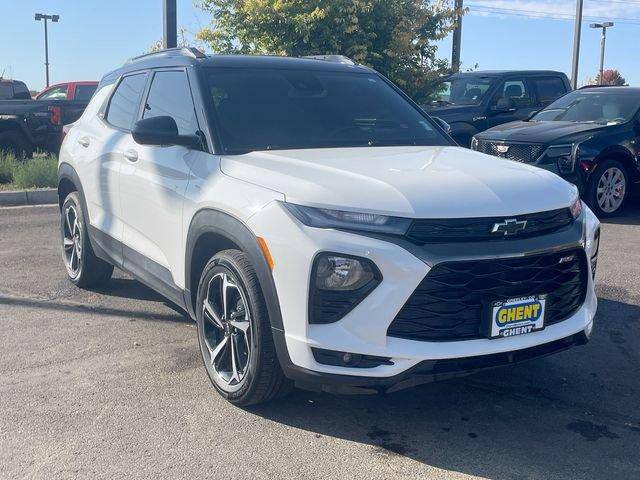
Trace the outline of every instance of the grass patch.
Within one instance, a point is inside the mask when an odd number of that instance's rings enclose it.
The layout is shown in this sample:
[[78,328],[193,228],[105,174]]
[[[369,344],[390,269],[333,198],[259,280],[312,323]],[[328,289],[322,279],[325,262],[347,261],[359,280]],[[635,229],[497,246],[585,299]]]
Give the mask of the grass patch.
[[40,156],[29,159],[19,160],[11,154],[0,152],[0,189],[4,190],[15,189],[23,189],[55,187],[57,183],[57,158],[54,156]]

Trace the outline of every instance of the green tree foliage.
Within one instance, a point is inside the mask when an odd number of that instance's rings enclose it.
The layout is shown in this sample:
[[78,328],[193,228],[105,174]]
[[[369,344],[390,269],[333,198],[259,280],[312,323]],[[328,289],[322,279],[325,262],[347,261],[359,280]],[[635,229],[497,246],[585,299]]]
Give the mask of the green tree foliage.
[[298,56],[324,54],[340,54],[348,56],[357,62],[374,68],[388,77],[418,101],[425,101],[430,94],[439,75],[448,72],[447,60],[437,59],[435,41],[444,38],[452,29],[455,17],[453,9],[446,7],[443,0],[201,0],[201,8],[213,15],[212,27],[202,29],[196,36],[218,53],[268,54]]

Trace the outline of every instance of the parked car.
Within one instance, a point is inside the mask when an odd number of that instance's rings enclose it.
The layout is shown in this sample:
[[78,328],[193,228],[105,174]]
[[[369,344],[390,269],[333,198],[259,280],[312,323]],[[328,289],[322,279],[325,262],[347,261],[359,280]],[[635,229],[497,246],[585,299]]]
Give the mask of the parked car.
[[30,99],[31,97],[29,90],[24,82],[16,80],[12,80],[0,78],[0,100]]
[[36,148],[58,153],[61,141],[62,126],[71,123],[79,118],[96,88],[98,82],[69,82],[52,86],[38,95],[36,99],[32,99],[26,86],[23,82],[13,81],[12,88],[14,92],[14,98],[0,100],[0,150],[8,150],[20,156],[30,156]]
[[452,137],[462,146],[469,147],[471,139],[475,134],[497,125],[526,118],[533,112],[545,107],[559,97],[572,90],[567,77],[564,73],[553,71],[477,71],[453,74],[440,84],[437,100],[422,107],[431,115],[436,116],[450,124]]
[[599,217],[608,217],[617,214],[623,207],[630,194],[634,183],[640,182],[640,88],[620,87],[579,89],[559,99],[527,120],[505,124],[476,135],[472,143],[472,148],[481,152],[535,165],[557,173],[567,180],[577,185],[583,197]]
[[580,200],[576,188],[550,172],[461,149],[417,104],[374,70],[351,63],[280,57],[204,55],[194,49],[177,49],[138,57],[105,77],[81,118],[69,129],[62,146],[59,169],[60,226],[63,257],[69,280],[86,289],[108,282],[115,265],[183,307],[195,321],[205,369],[218,393],[237,405],[249,405],[284,395],[291,384],[318,390],[347,393],[392,391],[440,378],[466,374],[475,369],[504,365],[559,351],[588,341],[597,305],[593,285],[599,238],[599,221]]

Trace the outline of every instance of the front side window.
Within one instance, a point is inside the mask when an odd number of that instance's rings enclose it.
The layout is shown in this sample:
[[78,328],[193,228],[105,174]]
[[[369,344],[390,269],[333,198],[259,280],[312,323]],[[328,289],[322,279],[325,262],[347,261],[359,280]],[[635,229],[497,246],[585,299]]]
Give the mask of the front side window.
[[485,95],[496,79],[489,77],[481,77],[477,75],[463,75],[443,82],[437,87],[436,100],[432,103],[448,105],[476,105],[480,104]]
[[494,99],[494,106],[502,99],[505,100],[514,108],[524,108],[529,107],[533,104],[529,90],[524,79],[514,79],[505,81],[501,88]]
[[67,86],[65,85],[63,86],[55,87],[48,90],[40,94],[37,98],[39,100],[67,100]]
[[135,118],[136,118],[140,101],[146,83],[147,73],[126,76],[121,80],[111,98],[106,115],[107,122],[116,127],[126,130],[130,129]]
[[85,101],[89,101],[94,93],[98,85],[76,85],[75,90],[74,96],[74,100]]
[[225,153],[230,154],[259,150],[296,149],[373,146],[450,145],[449,141],[436,129],[428,118],[376,74],[370,73],[270,69],[237,69],[211,68],[208,73],[209,90],[216,112],[216,123]]
[[175,120],[178,127],[178,131],[180,135],[194,135],[199,130],[195,114],[194,106],[187,77],[185,71],[161,71],[154,74],[144,110],[143,118],[148,118],[160,116],[170,116]]
[[531,121],[566,121],[587,123],[610,124],[624,123],[632,119],[640,107],[640,96],[623,92],[608,92],[584,90],[572,92],[558,99],[533,117]]
[[14,82],[14,98],[17,99],[31,99],[31,95],[26,85],[22,82]]

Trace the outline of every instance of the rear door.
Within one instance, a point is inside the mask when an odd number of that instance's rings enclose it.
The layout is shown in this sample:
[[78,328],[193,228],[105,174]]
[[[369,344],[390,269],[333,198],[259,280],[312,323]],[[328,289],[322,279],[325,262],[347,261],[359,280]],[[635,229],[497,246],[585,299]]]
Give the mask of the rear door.
[[95,229],[92,233],[93,238],[102,244],[117,262],[122,262],[122,251],[120,244],[123,238],[123,225],[119,191],[119,178],[121,166],[124,161],[123,154],[129,140],[131,126],[139,110],[140,100],[147,81],[147,73],[136,73],[123,76],[112,91],[104,109],[95,115],[89,115],[87,119],[73,129],[75,137],[69,140],[74,142],[73,148],[79,152],[76,156],[91,225]]
[[536,108],[540,109],[544,108],[560,97],[567,93],[567,87],[562,77],[556,76],[543,76],[539,77],[533,77],[529,79],[536,96]]
[[[172,272],[178,272],[176,266],[183,263],[182,238],[182,209],[192,163],[199,153],[182,146],[154,146],[137,144],[130,136],[123,154],[125,158],[120,176],[120,194],[124,224],[124,260],[126,268],[160,289],[166,286],[175,284]],[[154,71],[140,114],[140,119],[158,116],[170,116],[176,121],[180,135],[195,135],[199,130],[188,77],[185,68]]]

